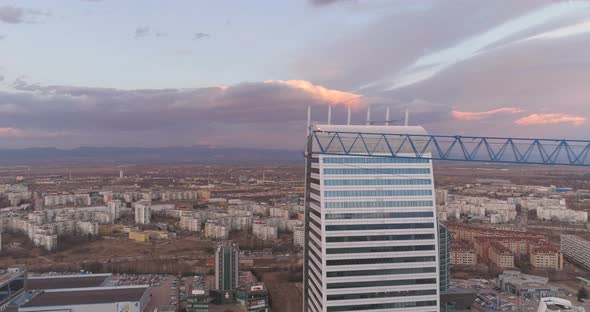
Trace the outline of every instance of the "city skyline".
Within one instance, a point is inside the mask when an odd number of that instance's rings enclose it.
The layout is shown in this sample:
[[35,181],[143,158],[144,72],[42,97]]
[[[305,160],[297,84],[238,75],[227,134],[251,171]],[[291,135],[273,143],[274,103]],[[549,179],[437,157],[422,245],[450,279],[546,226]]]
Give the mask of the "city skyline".
[[589,65],[585,57],[590,51],[587,38],[590,34],[590,3],[583,1],[498,1],[474,4],[468,1],[424,1],[410,4],[406,1],[261,1],[250,3],[167,1],[165,5],[156,1],[73,1],[0,1],[0,136],[4,148],[47,146],[65,148],[81,146],[141,146],[148,147],[200,145],[269,147],[302,150],[306,106],[313,106],[315,120],[326,121],[327,106],[335,106],[335,119],[345,120],[345,106],[353,106],[357,123],[363,123],[365,107],[372,106],[375,120],[383,119],[385,107],[390,105],[394,119],[401,119],[404,109],[409,107],[411,123],[423,125],[430,133],[561,137],[582,138],[589,129],[585,108],[590,96],[585,94]]

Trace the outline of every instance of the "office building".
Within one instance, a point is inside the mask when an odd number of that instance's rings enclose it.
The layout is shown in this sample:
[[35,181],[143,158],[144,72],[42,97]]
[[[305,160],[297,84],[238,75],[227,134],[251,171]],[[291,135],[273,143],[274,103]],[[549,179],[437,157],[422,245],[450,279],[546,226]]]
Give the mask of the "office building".
[[[304,269],[304,311],[314,312],[363,311],[439,311],[439,258],[438,237],[439,231],[436,215],[432,165],[429,159],[329,155],[317,153],[317,146],[308,146],[306,176],[306,209]],[[319,125],[322,131],[359,132],[426,135],[423,127],[407,126],[355,126]],[[361,140],[352,135],[341,138],[346,146],[351,147],[351,152],[366,153],[365,144],[375,155],[390,153],[386,143],[382,141]],[[406,146],[402,146],[401,140],[391,136],[388,143],[396,145],[400,156],[412,156]]]
[[246,285],[239,287],[236,291],[236,299],[241,305],[245,306],[247,312],[268,312],[270,309],[270,305],[268,292],[266,288],[263,283],[253,283],[255,284]]
[[231,291],[238,287],[239,279],[239,247],[235,244],[227,241],[218,243],[215,254],[215,289],[222,291]]
[[450,254],[451,244],[449,232],[447,228],[443,223],[439,223],[439,274],[440,292],[446,291],[449,287],[450,277]]
[[571,235],[561,234],[561,250],[564,256],[569,260],[577,264],[587,270],[590,270],[590,240],[582,238],[583,237],[575,235]]

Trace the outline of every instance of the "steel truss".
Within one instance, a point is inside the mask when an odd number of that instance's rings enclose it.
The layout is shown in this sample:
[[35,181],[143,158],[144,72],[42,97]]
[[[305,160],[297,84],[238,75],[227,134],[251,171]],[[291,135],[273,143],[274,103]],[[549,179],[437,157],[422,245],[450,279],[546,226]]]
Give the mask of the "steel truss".
[[413,158],[454,161],[468,161],[502,163],[553,165],[582,166],[590,166],[588,155],[590,151],[590,140],[551,139],[539,138],[517,138],[495,137],[406,134],[371,133],[357,132],[344,132],[315,130],[310,133],[309,139],[313,145],[313,154]]

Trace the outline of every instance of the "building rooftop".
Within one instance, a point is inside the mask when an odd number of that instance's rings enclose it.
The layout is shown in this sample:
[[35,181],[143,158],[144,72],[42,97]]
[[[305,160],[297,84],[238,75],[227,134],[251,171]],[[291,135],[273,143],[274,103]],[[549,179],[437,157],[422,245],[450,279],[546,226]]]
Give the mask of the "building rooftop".
[[111,274],[84,274],[82,275],[69,275],[47,276],[32,276],[27,278],[27,290],[34,290],[61,289],[68,288],[75,288],[96,287],[103,286],[106,281],[111,277]]
[[52,306],[73,305],[82,305],[121,302],[136,302],[141,300],[145,293],[150,288],[147,286],[128,286],[124,287],[98,288],[50,290],[43,291],[33,298],[23,306],[24,308]]
[[490,244],[490,245],[497,253],[507,255],[512,255],[512,251],[511,250],[500,243],[493,241]]
[[9,281],[13,279],[14,277],[18,276],[24,272],[22,269],[18,268],[10,268],[6,270],[0,270],[0,284],[4,284],[4,283]]
[[560,251],[560,247],[552,245],[542,245],[544,246],[540,246],[533,249],[532,253],[540,254],[545,253],[556,253]]

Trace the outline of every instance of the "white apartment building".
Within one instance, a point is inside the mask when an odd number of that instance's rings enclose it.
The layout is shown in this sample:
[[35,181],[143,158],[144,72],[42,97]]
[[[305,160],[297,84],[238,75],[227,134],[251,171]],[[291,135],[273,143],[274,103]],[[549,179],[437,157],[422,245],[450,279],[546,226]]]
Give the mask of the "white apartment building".
[[277,240],[278,238],[278,229],[276,226],[272,226],[262,222],[258,221],[259,222],[254,222],[252,225],[252,231],[253,235],[260,239],[264,241],[268,241]]
[[227,240],[229,237],[229,228],[224,225],[216,223],[218,222],[211,220],[205,224],[205,236],[212,239],[217,240]]
[[[326,155],[317,153],[315,147],[308,159],[306,182],[306,237],[304,261],[304,312],[369,311],[405,311],[426,312],[439,311],[439,261],[437,221],[432,166],[428,159]],[[401,134],[427,134],[422,127],[409,126],[350,126],[320,125],[321,131],[363,132]],[[342,138],[351,149],[360,153],[366,151],[361,145],[366,143],[374,153],[386,152],[387,144],[374,141],[352,143],[354,136]],[[392,135],[389,143],[401,145]]]
[[150,224],[151,220],[151,203],[150,203],[146,201],[140,201],[136,203],[135,204],[135,222],[139,224]]
[[44,206],[48,207],[59,206],[91,206],[91,198],[89,194],[85,193],[65,193],[63,194],[48,194],[44,196]]
[[293,229],[293,243],[294,245],[299,247],[303,247],[305,242],[305,232],[303,227],[297,227]]
[[536,207],[537,219],[549,221],[555,220],[565,222],[580,223],[584,223],[588,222],[588,212],[584,211],[579,211],[563,208],[558,208]]
[[201,221],[199,218],[192,215],[182,215],[180,219],[179,224],[180,228],[187,231],[194,232],[199,232],[201,229]]
[[111,222],[113,222],[120,218],[122,204],[120,200],[110,200],[112,201],[108,201],[108,212],[110,216],[111,220]]
[[576,235],[571,235],[561,234],[561,250],[564,256],[568,258],[571,261],[575,262],[586,269],[586,270],[590,270],[590,240],[581,237]]

